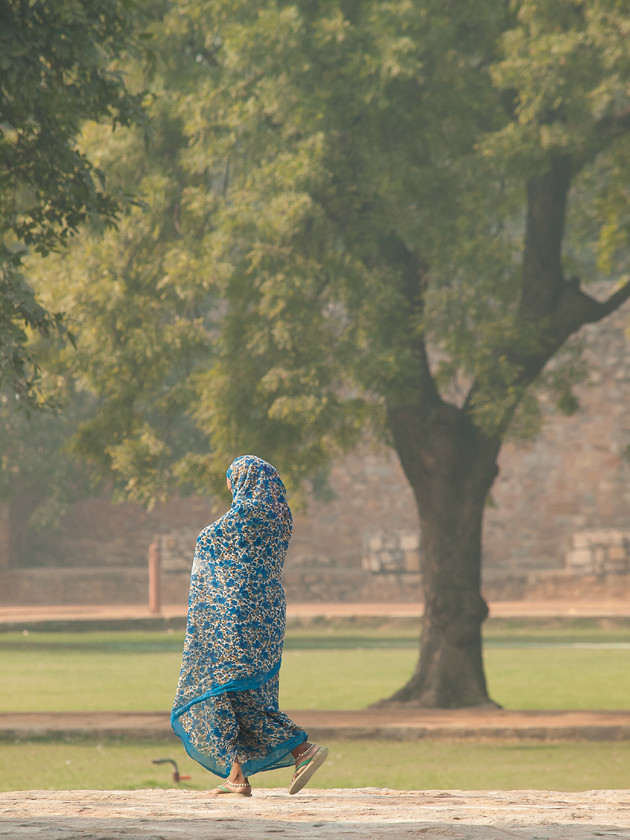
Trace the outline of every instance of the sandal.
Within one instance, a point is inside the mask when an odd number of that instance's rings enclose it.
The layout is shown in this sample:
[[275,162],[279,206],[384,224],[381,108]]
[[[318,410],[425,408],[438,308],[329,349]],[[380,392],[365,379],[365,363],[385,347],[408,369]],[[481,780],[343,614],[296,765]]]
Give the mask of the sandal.
[[[298,758],[303,760],[296,764],[296,769],[288,789],[289,794],[294,794],[301,790],[307,783],[316,771],[324,762],[328,755],[328,748],[324,747],[320,747],[316,744],[314,744],[301,754]],[[309,758],[304,757],[310,754]]]
[[241,783],[237,783],[227,780],[224,783],[219,785],[209,792],[211,796],[232,795],[248,797],[252,797],[251,788],[249,782]]

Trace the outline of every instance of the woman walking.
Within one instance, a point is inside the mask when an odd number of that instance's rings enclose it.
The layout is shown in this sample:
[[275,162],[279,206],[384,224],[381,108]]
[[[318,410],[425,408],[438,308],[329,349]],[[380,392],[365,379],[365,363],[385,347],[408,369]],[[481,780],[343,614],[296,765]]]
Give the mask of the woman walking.
[[286,603],[281,581],[282,566],[292,532],[292,519],[283,484],[275,468],[262,459],[249,455],[236,458],[227,471],[227,484],[234,498],[228,512],[203,530],[198,537],[192,571],[187,627],[182,666],[170,723],[191,757],[225,781],[212,790],[213,795],[251,795],[250,774],[296,764],[288,793],[298,793],[325,760],[329,750],[308,742],[307,734],[278,709],[279,674],[286,622]]

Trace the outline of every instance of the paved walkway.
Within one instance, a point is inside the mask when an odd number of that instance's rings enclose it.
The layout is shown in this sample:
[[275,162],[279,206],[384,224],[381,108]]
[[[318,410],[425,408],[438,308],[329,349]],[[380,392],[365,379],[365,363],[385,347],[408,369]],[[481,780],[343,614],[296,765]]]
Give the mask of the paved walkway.
[[210,798],[205,792],[176,790],[107,791],[27,791],[0,793],[0,837],[4,840],[136,840],[256,840],[277,836],[287,840],[420,840],[595,840],[599,838],[630,838],[630,798],[627,791],[592,791],[573,793],[538,791],[397,791],[380,788],[318,790],[309,788],[292,797],[283,789],[258,789],[250,799],[227,797]]

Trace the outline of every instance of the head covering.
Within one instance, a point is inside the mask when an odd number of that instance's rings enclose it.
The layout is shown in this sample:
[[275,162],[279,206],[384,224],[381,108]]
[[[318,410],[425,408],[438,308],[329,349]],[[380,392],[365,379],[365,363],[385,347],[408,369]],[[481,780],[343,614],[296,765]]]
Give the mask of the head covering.
[[209,697],[228,691],[243,691],[261,686],[279,671],[286,623],[286,603],[281,581],[282,569],[292,530],[292,520],[285,489],[276,469],[264,460],[251,454],[235,458],[227,471],[232,486],[233,500],[229,512],[203,530],[198,537],[192,571],[187,628],[182,667],[171,719],[177,733],[176,721],[184,712]]
[[235,504],[239,505],[250,500],[269,506],[278,515],[282,515],[284,510],[289,508],[286,501],[286,489],[275,467],[262,459],[251,455],[245,455],[235,459],[227,470],[226,475],[231,484],[233,497],[233,509]]

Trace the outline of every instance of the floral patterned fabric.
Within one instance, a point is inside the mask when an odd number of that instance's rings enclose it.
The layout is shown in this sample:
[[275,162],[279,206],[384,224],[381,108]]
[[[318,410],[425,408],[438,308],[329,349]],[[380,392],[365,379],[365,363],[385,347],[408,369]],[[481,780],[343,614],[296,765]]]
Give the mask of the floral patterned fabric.
[[240,456],[226,472],[232,486],[233,501],[229,512],[203,530],[198,537],[192,571],[186,637],[181,671],[171,717],[172,727],[182,740],[189,754],[206,768],[224,778],[236,757],[242,765],[245,775],[294,763],[289,751],[306,739],[306,733],[278,710],[278,679],[286,622],[286,603],[281,581],[282,567],[292,531],[292,518],[281,479],[274,467],[256,456]]

